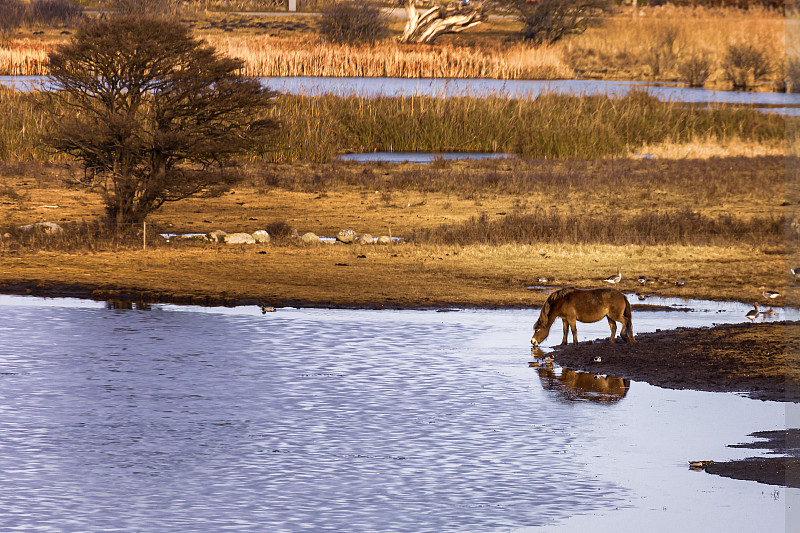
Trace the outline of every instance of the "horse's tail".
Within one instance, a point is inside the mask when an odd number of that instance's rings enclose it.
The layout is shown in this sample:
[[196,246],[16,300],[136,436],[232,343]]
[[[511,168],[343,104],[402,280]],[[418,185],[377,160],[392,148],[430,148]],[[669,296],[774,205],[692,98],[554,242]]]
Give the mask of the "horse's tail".
[[623,313],[626,323],[626,329],[627,339],[629,343],[636,342],[634,339],[632,327],[632,310],[631,305],[626,296],[625,299],[625,308]]

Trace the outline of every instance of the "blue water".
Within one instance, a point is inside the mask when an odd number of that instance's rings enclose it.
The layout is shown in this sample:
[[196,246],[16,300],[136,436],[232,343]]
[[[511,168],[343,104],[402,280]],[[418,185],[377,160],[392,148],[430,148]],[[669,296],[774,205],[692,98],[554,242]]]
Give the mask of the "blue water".
[[[514,80],[435,78],[341,78],[319,77],[274,77],[262,79],[263,83],[273,89],[284,93],[317,95],[326,94],[376,96],[409,96],[416,95],[439,96],[484,96],[493,95],[502,97],[529,98],[552,92],[564,94],[587,95],[603,94],[621,97],[634,89],[643,90],[664,101],[704,104],[724,103],[756,106],[764,111],[793,115],[800,113],[800,94],[718,91],[662,85],[654,85],[643,82],[591,80]],[[0,85],[15,87],[20,91],[50,87],[47,78],[43,76],[0,76]]]
[[[537,309],[448,312],[285,309],[263,315],[258,308],[209,308],[154,305],[147,309],[122,310],[91,301],[0,296],[0,516],[2,531],[299,531],[398,532],[569,531],[604,530],[698,531],[711,520],[718,531],[784,531],[787,504],[800,502],[800,491],[716,477],[687,469],[688,460],[738,458],[759,452],[725,447],[746,440],[751,432],[786,427],[788,413],[798,419],[795,406],[751,400],[738,395],[666,390],[635,382],[614,401],[575,400],[548,384],[564,370],[549,375],[529,366],[531,325],[538,314]],[[675,324],[741,321],[747,305],[689,302],[695,312],[639,312],[633,317],[637,333]],[[583,338],[607,336],[607,324],[578,329]]]

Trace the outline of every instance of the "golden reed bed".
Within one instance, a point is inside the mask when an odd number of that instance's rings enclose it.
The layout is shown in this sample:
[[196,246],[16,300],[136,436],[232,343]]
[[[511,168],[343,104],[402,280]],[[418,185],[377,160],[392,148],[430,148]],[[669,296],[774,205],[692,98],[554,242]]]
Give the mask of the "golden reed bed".
[[561,59],[561,53],[551,47],[532,48],[523,44],[503,49],[485,50],[450,46],[404,45],[389,41],[372,46],[362,45],[332,45],[313,38],[272,38],[260,36],[212,37],[208,39],[210,43],[224,53],[245,60],[245,74],[257,76],[390,77],[440,77],[518,79],[554,79],[571,77],[572,71]]
[[[503,49],[482,50],[449,46],[433,47],[424,45],[410,46],[388,41],[375,46],[361,45],[333,45],[314,38],[300,37],[280,38],[264,36],[212,36],[205,38],[224,54],[243,59],[245,63],[243,74],[251,76],[390,77],[444,77],[512,79],[558,79],[572,76],[572,70],[562,62],[560,52],[551,47],[533,48],[522,44]],[[27,39],[19,39],[0,49],[0,75],[39,75],[47,73],[48,65],[47,53],[56,45]]]
[[[713,71],[706,85],[719,88],[726,83],[720,66],[731,43],[746,42],[754,44],[771,58],[771,72],[768,80],[779,84],[784,78],[784,59],[786,52],[795,57],[800,56],[800,48],[790,42],[787,50],[787,36],[800,34],[798,18],[785,18],[776,12],[760,9],[745,11],[730,9],[697,9],[662,6],[642,10],[642,16],[632,18],[627,12],[610,17],[602,26],[591,28],[583,34],[570,36],[551,46],[534,47],[523,43],[509,44],[502,35],[497,36],[497,46],[454,46],[445,42],[432,46],[401,45],[390,39],[374,45],[337,45],[324,42],[312,29],[289,37],[198,31],[198,36],[204,38],[224,53],[245,60],[244,74],[256,76],[387,77],[442,77],[514,79],[564,79],[580,75],[591,78],[646,80],[679,80],[679,66],[693,55],[709,58]],[[47,52],[58,43],[25,38],[9,40],[0,46],[0,75],[38,75],[47,73]],[[66,38],[58,36],[57,41],[65,42]]]

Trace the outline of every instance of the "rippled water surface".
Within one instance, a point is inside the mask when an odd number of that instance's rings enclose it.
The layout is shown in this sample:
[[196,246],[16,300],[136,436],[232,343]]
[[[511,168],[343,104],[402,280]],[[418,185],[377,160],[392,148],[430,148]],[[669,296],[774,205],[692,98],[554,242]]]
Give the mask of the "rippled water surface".
[[[725,394],[665,390],[634,382],[616,398],[578,400],[553,385],[565,371],[529,368],[531,326],[539,310],[434,312],[281,309],[263,316],[257,307],[225,309],[156,305],[146,310],[115,310],[95,302],[0,296],[0,527],[3,531],[351,531],[356,532],[545,531],[674,530],[784,531],[787,503],[798,501],[798,491],[721,478],[687,470],[687,460],[739,458],[758,453],[724,446],[746,440],[749,432],[786,427],[786,406]],[[633,316],[637,333],[667,326],[673,319],[692,325],[741,320],[746,306],[691,302],[695,312],[640,312]],[[607,325],[578,328],[584,338],[607,336]]]

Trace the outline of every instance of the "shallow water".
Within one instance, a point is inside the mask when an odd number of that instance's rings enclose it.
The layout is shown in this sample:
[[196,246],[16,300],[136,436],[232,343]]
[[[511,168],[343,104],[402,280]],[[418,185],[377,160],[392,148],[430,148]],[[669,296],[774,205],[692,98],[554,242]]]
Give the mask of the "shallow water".
[[[717,477],[687,469],[687,460],[739,458],[759,453],[724,446],[749,440],[747,433],[786,427],[786,417],[800,418],[797,407],[727,394],[664,390],[635,381],[614,401],[571,400],[562,388],[548,386],[562,374],[529,367],[531,326],[539,310],[463,310],[459,312],[284,309],[263,316],[258,308],[206,308],[154,304],[147,310],[122,310],[92,301],[0,296],[0,472],[0,523],[6,531],[81,531],[110,529],[152,531],[568,531],[605,530],[696,531],[784,531],[787,505],[800,503],[800,491]],[[635,312],[636,332],[687,325],[743,321],[747,305],[667,300],[654,303],[688,306],[696,311]],[[582,338],[607,336],[607,326],[578,328]]]
[[[317,95],[326,94],[374,96],[406,96],[419,95],[452,97],[463,96],[535,97],[540,94],[553,92],[562,94],[589,95],[603,94],[620,97],[635,89],[644,90],[663,101],[703,104],[724,103],[756,106],[763,111],[792,115],[800,114],[800,93],[768,93],[733,91],[719,91],[663,85],[655,85],[644,82],[570,79],[566,80],[517,80],[434,78],[285,77],[261,78],[263,83],[272,89],[283,93]],[[0,76],[0,84],[22,90],[48,88],[48,81],[46,76]]]
[[366,162],[405,163],[431,163],[439,159],[444,160],[465,160],[502,159],[516,156],[511,154],[497,153],[477,153],[455,152],[438,153],[426,152],[371,152],[367,153],[344,154],[340,155],[337,159],[345,161]]

